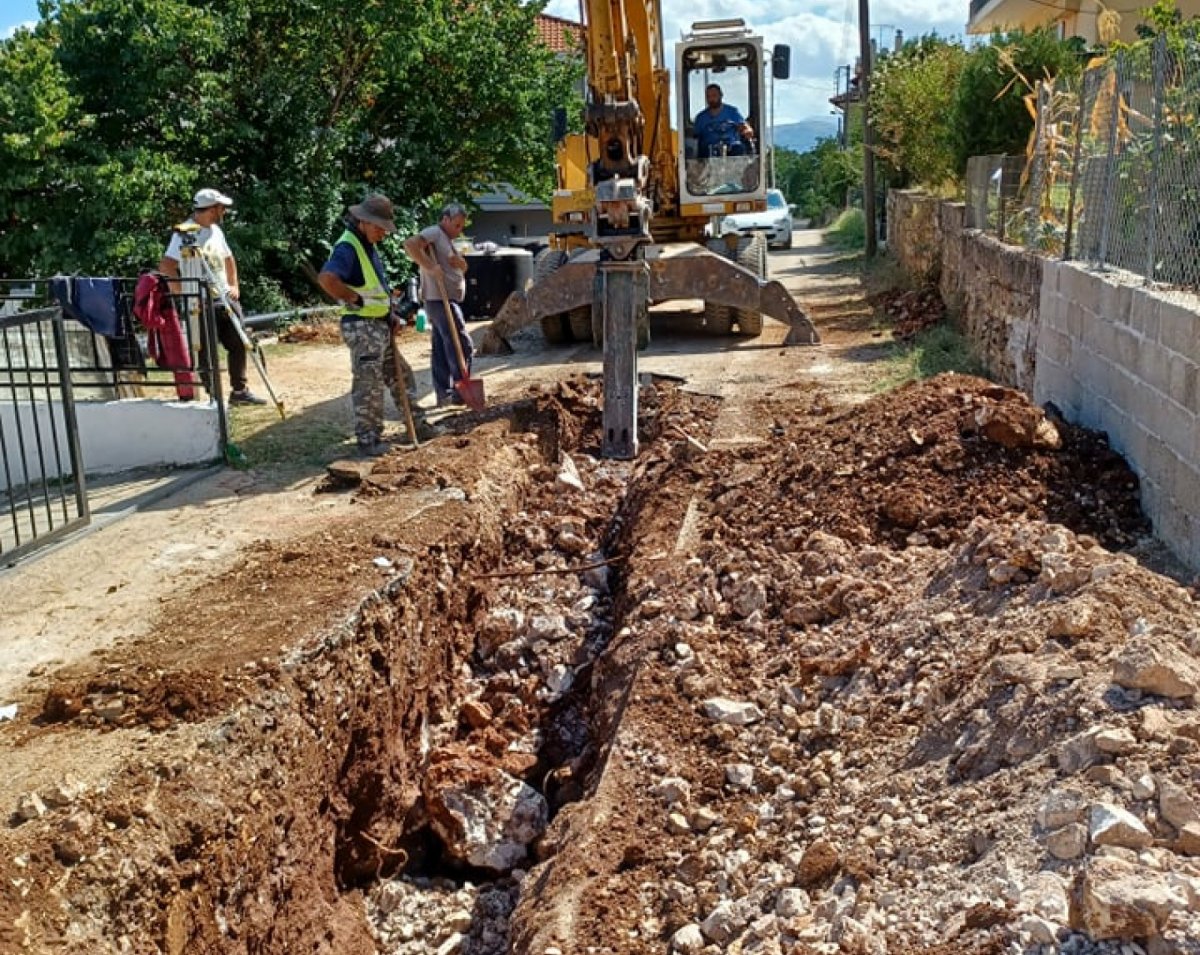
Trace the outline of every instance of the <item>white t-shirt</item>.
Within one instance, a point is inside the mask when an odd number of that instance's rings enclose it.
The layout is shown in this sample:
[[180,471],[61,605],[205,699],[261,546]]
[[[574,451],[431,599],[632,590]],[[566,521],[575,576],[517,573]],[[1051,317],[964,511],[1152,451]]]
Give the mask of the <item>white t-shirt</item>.
[[[233,257],[220,225],[215,224],[200,228],[196,234],[196,247],[208,262],[216,281],[215,291],[218,295],[230,292],[225,267],[225,260]],[[181,233],[175,231],[163,256],[180,262],[180,276],[186,278],[206,278],[197,261],[193,258],[184,256]],[[189,219],[189,224],[195,220]]]

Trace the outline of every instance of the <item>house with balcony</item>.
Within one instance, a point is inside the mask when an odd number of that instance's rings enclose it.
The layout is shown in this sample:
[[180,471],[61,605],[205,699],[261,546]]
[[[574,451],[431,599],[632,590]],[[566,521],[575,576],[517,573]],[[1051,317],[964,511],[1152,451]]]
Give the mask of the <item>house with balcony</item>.
[[[1136,8],[1130,9],[1112,3],[1102,6],[1095,0],[976,0],[970,0],[967,33],[975,35],[987,35],[997,30],[1004,31],[1019,29],[1028,31],[1045,27],[1054,28],[1061,38],[1080,37],[1090,45],[1098,43],[1098,18],[1107,9],[1120,11],[1120,29],[1118,39],[1124,42],[1131,42],[1137,39],[1136,28],[1141,20]],[[1184,19],[1200,15],[1200,0],[1178,0],[1178,6]]]

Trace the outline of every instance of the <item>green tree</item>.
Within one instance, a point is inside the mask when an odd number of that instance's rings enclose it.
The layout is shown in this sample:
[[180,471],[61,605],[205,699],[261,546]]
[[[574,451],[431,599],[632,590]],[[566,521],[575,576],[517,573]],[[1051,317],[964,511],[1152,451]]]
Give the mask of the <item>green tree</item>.
[[968,54],[955,92],[951,124],[956,172],[963,174],[970,156],[1024,153],[1034,122],[1023,100],[1039,79],[1058,76],[1077,76],[1081,68],[1080,45],[1076,40],[1059,40],[1050,29],[1041,29],[1027,33],[994,34],[989,43],[976,48]]
[[881,58],[871,73],[871,118],[874,128],[876,153],[886,165],[885,173],[892,184],[901,187],[917,183],[935,189],[954,177],[956,166],[953,144],[955,94],[967,54],[959,43],[929,36],[907,43],[897,54]]
[[811,149],[802,153],[784,149],[779,150],[776,160],[776,173],[779,186],[791,202],[795,204],[801,217],[821,221],[832,217],[833,213],[845,207],[848,193],[855,186],[860,186],[862,162],[861,142],[849,150],[843,150],[836,139],[822,139]]
[[548,121],[554,106],[570,104],[580,65],[556,57],[536,40],[535,15],[541,7],[514,0],[408,0],[404,3],[371,0],[347,5],[331,0],[45,0],[40,26],[0,44],[0,124],[0,273],[12,275],[61,271],[126,274],[156,263],[171,224],[186,215],[193,189],[216,184],[238,200],[227,229],[252,298],[281,288],[293,295],[312,295],[304,276],[323,261],[343,207],[375,188],[392,196],[404,226],[423,220],[432,206],[449,197],[467,201],[484,184],[503,179],[548,197],[554,173]]

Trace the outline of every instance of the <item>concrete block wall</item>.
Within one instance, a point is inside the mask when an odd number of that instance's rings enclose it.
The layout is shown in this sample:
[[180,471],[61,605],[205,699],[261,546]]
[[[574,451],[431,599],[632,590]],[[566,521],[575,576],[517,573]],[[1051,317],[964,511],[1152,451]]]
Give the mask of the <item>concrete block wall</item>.
[[1094,272],[1076,263],[1045,261],[1041,289],[1041,324],[1037,341],[1037,370],[1032,391],[1035,402],[1056,404],[1067,419],[1107,434],[1111,445],[1123,455],[1140,479],[1143,507],[1160,538],[1191,568],[1200,569],[1200,376],[1200,299],[1186,300],[1176,293],[1167,295],[1143,288],[1140,277],[1118,272]]

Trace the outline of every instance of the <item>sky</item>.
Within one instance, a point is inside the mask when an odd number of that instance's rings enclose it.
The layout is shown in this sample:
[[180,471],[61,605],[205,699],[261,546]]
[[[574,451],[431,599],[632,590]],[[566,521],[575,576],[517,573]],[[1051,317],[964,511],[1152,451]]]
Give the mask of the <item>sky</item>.
[[31,26],[39,19],[37,0],[0,0],[0,37],[9,37],[18,26],[24,25]]
[[[673,43],[694,21],[741,17],[764,38],[766,48],[781,43],[791,45],[791,79],[775,84],[775,123],[782,124],[815,117],[828,117],[831,108],[827,101],[835,92],[835,69],[855,62],[858,49],[857,0],[662,0],[668,61],[673,63]],[[946,37],[962,36],[968,12],[967,0],[871,0],[872,38],[889,47],[898,28],[910,39],[934,31]],[[0,0],[0,36],[7,36],[20,25],[38,20],[37,0]],[[550,0],[545,12],[579,21],[579,0]]]

